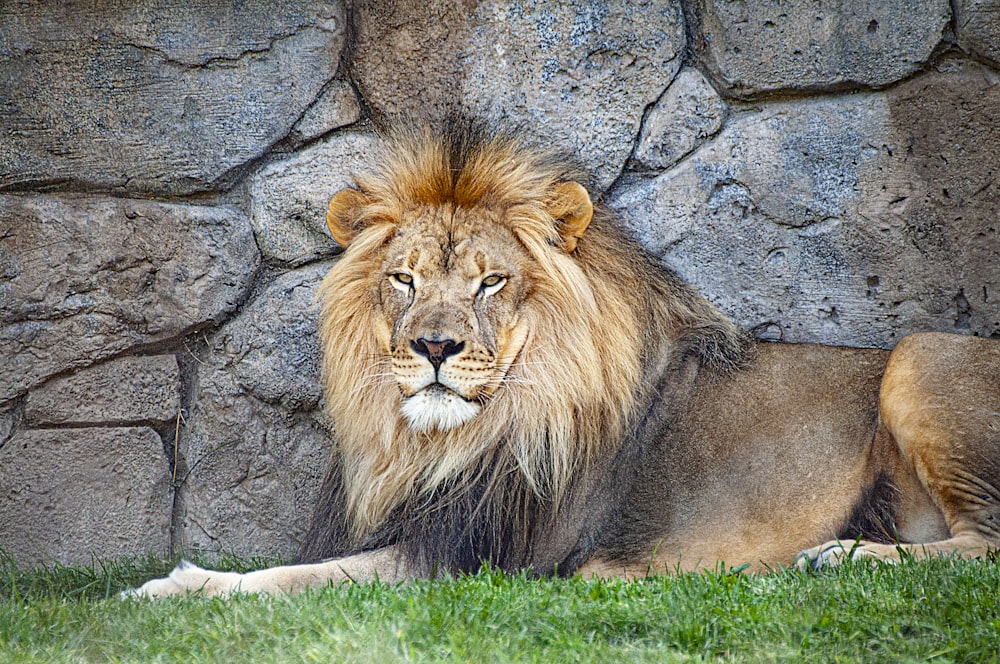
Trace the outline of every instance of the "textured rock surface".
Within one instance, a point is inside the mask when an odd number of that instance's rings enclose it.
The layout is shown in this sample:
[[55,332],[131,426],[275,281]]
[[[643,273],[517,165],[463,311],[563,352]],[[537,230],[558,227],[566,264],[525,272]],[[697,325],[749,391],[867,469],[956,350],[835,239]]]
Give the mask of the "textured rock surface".
[[695,68],[686,68],[681,71],[662,97],[646,116],[635,153],[635,159],[643,167],[654,169],[669,168],[720,130],[727,114],[726,104],[702,74]]
[[335,73],[346,32],[345,14],[340,2],[283,2],[279,10],[270,2],[148,0],[124,5],[87,0],[80,2],[8,3],[0,14],[0,129],[5,142],[0,154],[0,190],[49,185],[174,194],[230,186],[237,167],[261,155],[269,146],[285,136]]
[[0,358],[0,403],[58,373],[89,364],[139,346],[176,337],[233,311],[242,299],[260,260],[248,219],[232,208],[200,207],[118,199],[0,196]]
[[956,10],[956,21],[959,45],[968,51],[978,56],[989,60],[996,65],[1000,65],[1000,0],[957,0],[955,4]]
[[358,42],[352,67],[361,91],[373,108],[386,114],[442,112],[456,108],[478,115],[506,116],[555,146],[579,155],[603,188],[617,176],[629,154],[645,107],[656,100],[678,71],[685,42],[681,2],[570,1],[494,0],[470,5],[436,0],[419,4],[378,0],[356,7]]
[[[337,248],[324,227],[327,201],[372,154],[371,128],[394,113],[432,119],[450,111],[505,119],[547,145],[575,154],[646,244],[761,338],[887,347],[908,331],[936,329],[1000,337],[1000,5],[997,0],[820,1],[804,0],[486,0],[475,2],[148,0],[126,3],[4,2],[0,15],[0,546],[25,560],[83,561],[125,553],[202,551],[293,557],[299,546],[332,443],[321,411],[313,293]],[[167,468],[175,460],[181,485],[174,496]]]
[[270,163],[254,173],[250,181],[251,201],[251,220],[264,257],[296,265],[332,255],[339,249],[328,232],[325,216],[330,199],[336,192],[352,183],[351,174],[371,163],[374,140],[371,135],[362,133],[340,133],[316,144],[289,158]]
[[20,418],[11,405],[0,409],[0,448],[8,441],[15,431],[15,427],[19,422]]
[[735,115],[720,135],[677,168],[661,176],[621,187],[610,200],[646,244],[687,280],[693,282],[741,323],[767,338],[889,348],[905,333],[922,330],[943,330],[1000,336],[1000,222],[996,214],[995,178],[1000,170],[1000,87],[991,73],[975,66],[955,66],[952,71],[928,74],[883,94],[875,93],[830,99],[776,103]]
[[350,84],[341,79],[330,83],[323,91],[317,100],[303,115],[294,126],[290,135],[293,144],[298,145],[318,138],[334,129],[353,124],[359,120],[361,111],[357,98]]
[[31,392],[25,402],[24,413],[26,424],[31,427],[40,427],[67,424],[97,424],[116,425],[146,423],[161,424],[175,419],[180,409],[180,373],[176,358],[171,355],[144,357],[124,357],[51,380]]
[[734,2],[730,0],[699,0],[691,3],[688,15],[698,23],[694,45],[698,58],[709,68],[717,82],[735,97],[751,97],[778,90],[806,90],[829,89],[851,85],[882,87],[902,79],[920,70],[940,42],[952,16],[948,0],[915,0],[903,3],[889,0],[848,0],[832,5],[806,0],[756,0],[752,2]]
[[293,557],[298,552],[329,457],[329,434],[317,409],[321,398],[317,342],[315,334],[316,310],[313,301],[317,287],[329,264],[318,264],[281,276],[246,309],[243,316],[219,331],[203,364],[199,364],[191,411],[180,437],[188,469],[181,486],[180,538],[185,550]]
[[94,555],[103,558],[152,554],[165,557],[168,553],[172,498],[168,468],[160,437],[151,429],[141,428],[87,428],[60,430],[27,430],[18,433],[0,449],[0,543],[20,566],[55,561],[66,564],[90,564]]

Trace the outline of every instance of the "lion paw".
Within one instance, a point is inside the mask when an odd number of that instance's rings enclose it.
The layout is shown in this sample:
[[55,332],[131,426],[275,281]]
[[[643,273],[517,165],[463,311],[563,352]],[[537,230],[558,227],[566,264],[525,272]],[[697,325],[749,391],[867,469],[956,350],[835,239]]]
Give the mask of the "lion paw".
[[881,560],[892,562],[899,561],[881,550],[887,547],[875,543],[835,540],[800,552],[796,558],[796,567],[800,570],[817,570],[838,565],[848,560],[870,559],[874,561]]
[[154,598],[175,595],[198,594],[204,596],[224,596],[239,590],[243,574],[205,570],[187,561],[182,561],[167,577],[150,581],[137,588],[124,591],[121,598]]

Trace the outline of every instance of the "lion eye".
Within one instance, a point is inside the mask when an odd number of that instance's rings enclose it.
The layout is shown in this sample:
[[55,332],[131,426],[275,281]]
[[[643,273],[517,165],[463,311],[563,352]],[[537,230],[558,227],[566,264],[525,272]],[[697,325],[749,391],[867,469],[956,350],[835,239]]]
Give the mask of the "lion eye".
[[480,286],[480,293],[484,295],[490,295],[500,290],[505,284],[507,280],[505,276],[498,274],[492,274],[483,279]]
[[404,272],[396,272],[389,275],[393,286],[399,289],[408,291],[414,288],[414,279],[412,275]]

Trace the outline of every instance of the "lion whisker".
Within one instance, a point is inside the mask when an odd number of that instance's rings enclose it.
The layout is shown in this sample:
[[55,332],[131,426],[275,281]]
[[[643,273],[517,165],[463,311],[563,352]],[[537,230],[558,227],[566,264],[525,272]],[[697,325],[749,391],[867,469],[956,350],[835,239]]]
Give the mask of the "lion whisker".
[[386,371],[388,372],[383,372],[367,374],[363,375],[362,378],[364,380],[370,380],[384,378],[388,378],[395,377],[394,372],[390,371]]
[[493,384],[499,385],[506,383],[513,383],[517,384],[534,385],[538,383],[534,379],[518,376],[506,375],[490,381]]
[[494,392],[486,396],[486,402],[496,396],[498,390],[506,386],[513,385],[535,385],[537,381],[520,377],[506,375],[491,378],[485,382],[485,386],[490,389],[494,389]]

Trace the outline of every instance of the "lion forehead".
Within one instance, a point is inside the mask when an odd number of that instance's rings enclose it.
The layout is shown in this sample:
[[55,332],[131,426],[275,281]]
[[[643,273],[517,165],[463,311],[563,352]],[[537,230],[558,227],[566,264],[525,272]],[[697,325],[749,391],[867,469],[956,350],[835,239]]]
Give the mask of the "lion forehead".
[[520,272],[526,267],[527,254],[512,232],[496,219],[496,215],[480,210],[463,210],[451,216],[424,214],[410,222],[404,221],[387,247],[384,268],[387,272],[395,268],[413,271],[425,279],[440,280],[450,276],[476,280],[490,272],[498,272],[507,277]]

